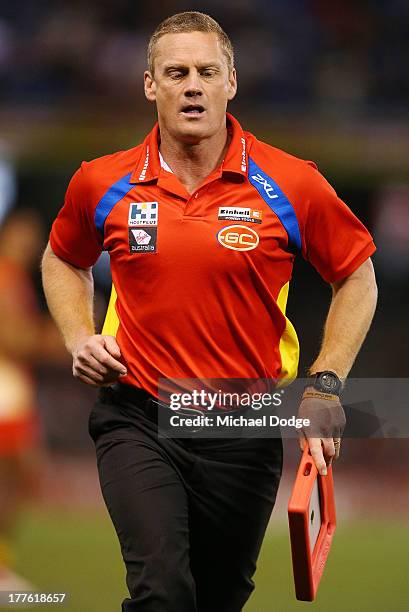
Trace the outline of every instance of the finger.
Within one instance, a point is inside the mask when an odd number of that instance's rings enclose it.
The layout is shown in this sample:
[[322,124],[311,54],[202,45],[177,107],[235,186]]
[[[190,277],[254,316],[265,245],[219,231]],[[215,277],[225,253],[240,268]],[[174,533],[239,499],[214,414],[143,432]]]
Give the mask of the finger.
[[108,368],[102,364],[91,354],[80,354],[76,357],[81,364],[81,366],[85,366],[89,367],[96,372],[104,376],[109,372]]
[[106,382],[105,377],[101,374],[90,367],[86,365],[83,365],[77,362],[73,366],[73,373],[74,377],[79,377],[83,375],[92,380],[97,384]]
[[77,377],[77,379],[86,384],[92,386],[96,388],[105,387],[110,387],[112,384],[112,382],[98,383],[93,380],[85,375],[81,375]]
[[342,428],[339,428],[334,431],[333,439],[335,451],[334,460],[338,459],[340,454],[340,450],[342,433]]
[[97,344],[92,347],[91,352],[92,356],[101,364],[107,368],[115,371],[122,375],[128,374],[126,368],[123,364],[112,357],[108,351],[103,347]]
[[75,377],[82,382],[86,384],[94,387],[98,387],[99,386],[94,380],[83,374],[78,373],[78,375],[74,374]]
[[102,375],[89,367],[76,364],[75,368],[73,368],[73,373],[76,378],[78,373],[78,375],[84,375],[93,380],[99,386],[109,386],[116,382],[120,376],[119,372],[112,370],[107,370],[105,374]]
[[119,359],[121,356],[121,352],[118,344],[115,337],[113,336],[103,336],[104,344],[106,349],[114,358]]
[[334,460],[336,460],[338,459],[340,454],[341,438],[337,437],[339,438],[334,438],[334,445],[335,451]]
[[75,355],[75,360],[83,366],[89,367],[104,376],[114,372],[124,375],[127,373],[125,366],[119,362],[112,358],[104,346],[102,338],[96,336],[90,340],[90,342],[83,346],[81,350]]
[[327,465],[331,464],[335,454],[335,450],[333,438],[323,438],[322,440],[323,454]]
[[303,452],[307,443],[307,441],[304,434],[301,432],[299,435],[299,445],[302,452]]
[[327,473],[327,466],[324,457],[321,444],[321,438],[309,438],[308,441],[310,452],[318,471],[320,475],[325,476]]
[[78,368],[72,371],[75,378],[89,385],[96,387],[109,387],[118,379],[119,375],[118,373],[112,373],[109,377],[108,375],[101,378],[101,380],[95,377],[94,373],[88,375],[85,371],[82,371]]

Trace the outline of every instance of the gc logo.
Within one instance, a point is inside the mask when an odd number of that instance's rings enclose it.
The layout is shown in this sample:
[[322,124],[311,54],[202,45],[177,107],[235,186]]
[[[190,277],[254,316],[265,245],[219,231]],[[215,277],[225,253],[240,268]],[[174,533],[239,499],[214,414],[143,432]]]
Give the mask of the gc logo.
[[231,225],[221,229],[217,234],[217,238],[220,244],[225,247],[233,250],[246,251],[256,248],[259,243],[259,235],[252,229],[242,225]]

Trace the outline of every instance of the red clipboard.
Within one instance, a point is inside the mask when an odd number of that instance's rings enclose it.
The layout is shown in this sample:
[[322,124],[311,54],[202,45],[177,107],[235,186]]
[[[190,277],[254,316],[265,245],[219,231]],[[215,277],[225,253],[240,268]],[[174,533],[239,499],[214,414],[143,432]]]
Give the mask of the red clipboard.
[[288,506],[288,515],[294,579],[297,600],[311,601],[315,599],[319,585],[330,549],[336,527],[336,520],[332,466],[328,466],[326,477],[319,475],[309,451],[308,445],[306,445],[301,460]]

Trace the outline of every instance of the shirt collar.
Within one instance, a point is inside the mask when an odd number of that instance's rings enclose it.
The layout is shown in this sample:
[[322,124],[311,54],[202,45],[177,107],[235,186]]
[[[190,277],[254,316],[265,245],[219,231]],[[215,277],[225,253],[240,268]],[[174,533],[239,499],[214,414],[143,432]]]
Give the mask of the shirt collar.
[[163,157],[160,151],[159,152],[159,156],[160,164],[161,168],[168,172],[173,173],[172,169],[169,166],[163,158]]
[[[244,133],[239,122],[229,113],[226,113],[227,126],[231,136],[231,140],[224,160],[221,167],[221,170],[228,180],[230,172],[236,175],[247,176],[248,161],[248,144]],[[153,180],[157,180],[162,166],[158,147],[159,133],[159,127],[157,122],[154,127],[144,140],[140,158],[131,176],[130,183],[139,184],[147,183]]]

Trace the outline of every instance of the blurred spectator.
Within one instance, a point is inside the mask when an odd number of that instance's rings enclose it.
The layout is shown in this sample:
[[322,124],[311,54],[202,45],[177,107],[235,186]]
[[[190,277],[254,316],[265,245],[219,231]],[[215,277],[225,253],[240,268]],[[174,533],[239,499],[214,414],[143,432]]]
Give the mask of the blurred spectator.
[[21,507],[34,488],[37,467],[40,458],[39,451],[40,430],[36,408],[36,391],[31,369],[37,363],[66,360],[65,352],[55,327],[50,318],[40,313],[37,306],[35,293],[31,278],[32,268],[37,266],[44,241],[43,228],[37,216],[29,209],[10,213],[0,230],[0,588],[7,589],[25,588],[24,583],[11,572],[12,557],[9,543]]
[[386,289],[390,288],[394,289],[393,297],[396,301],[396,291],[409,292],[409,183],[395,183],[383,187],[376,204],[376,211],[374,233],[375,240],[378,247],[378,253],[376,259],[377,274],[381,277]]
[[16,193],[16,183],[15,170],[13,165],[8,158],[5,145],[0,140],[0,226],[2,221],[15,199]]

